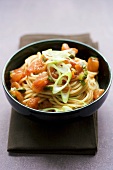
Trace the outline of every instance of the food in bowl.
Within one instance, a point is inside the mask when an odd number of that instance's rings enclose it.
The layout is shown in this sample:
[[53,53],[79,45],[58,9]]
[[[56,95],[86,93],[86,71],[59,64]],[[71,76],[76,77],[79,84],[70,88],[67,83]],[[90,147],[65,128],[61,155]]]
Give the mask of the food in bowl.
[[[13,109],[17,111],[19,113],[27,117],[37,120],[37,119],[53,121],[66,120],[72,119],[78,117],[84,117],[89,116],[96,112],[99,109],[106,99],[111,85],[112,77],[111,70],[109,64],[106,59],[99,51],[88,45],[81,42],[71,40],[63,39],[48,39],[29,44],[18,50],[15,54],[11,56],[4,67],[2,77],[2,82],[4,90],[5,93],[7,98]],[[40,109],[36,109],[29,107],[21,102],[20,102],[12,96],[10,92],[11,88],[11,80],[10,75],[11,71],[18,69],[23,65],[25,64],[25,60],[27,60],[30,56],[37,55],[37,52],[40,52],[42,54],[43,51],[48,51],[46,50],[51,49],[57,51],[61,51],[62,44],[64,44],[65,42],[71,48],[75,48],[77,49],[75,58],[81,59],[85,61],[86,62],[88,62],[88,59],[93,56],[96,60],[96,57],[99,62],[97,65],[98,71],[98,75],[95,76],[95,80],[98,81],[99,87],[100,89],[104,89],[104,91],[100,97],[90,103],[85,105],[82,107],[75,108],[74,110],[70,109],[68,108],[70,107],[63,107],[64,111],[59,111],[59,107],[58,111],[54,109],[48,109],[47,106],[42,105]],[[18,89],[22,92],[23,96],[25,92],[25,89]],[[84,83],[84,81],[82,82],[81,79],[79,83]],[[64,106],[68,103],[63,103]],[[46,96],[45,92],[44,94],[44,98]],[[56,97],[56,94],[53,95]],[[73,57],[70,59],[74,59]],[[99,67],[98,69],[98,65],[99,63]],[[86,67],[89,69],[91,68]],[[83,72],[84,73],[85,69]],[[39,102],[38,105],[39,107]],[[46,109],[48,110],[43,110]]]
[[21,103],[26,106],[37,110],[41,110],[47,112],[62,112],[71,111],[76,109],[81,108],[89,104],[101,96],[105,90],[99,87],[98,79],[99,67],[99,62],[98,58],[94,56],[90,56],[87,61],[76,56],[79,51],[76,47],[72,48],[66,43],[63,43],[60,50],[52,50],[52,48],[47,49],[42,51],[39,51],[35,54],[31,55],[25,59],[25,62],[20,67],[10,71],[10,84],[11,84],[9,92],[15,98]]

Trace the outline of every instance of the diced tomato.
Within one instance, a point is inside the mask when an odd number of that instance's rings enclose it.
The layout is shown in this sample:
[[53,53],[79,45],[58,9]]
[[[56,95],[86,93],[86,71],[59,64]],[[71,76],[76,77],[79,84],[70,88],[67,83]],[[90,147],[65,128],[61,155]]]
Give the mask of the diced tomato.
[[65,59],[64,62],[66,64],[70,64],[70,60],[69,59]]
[[67,43],[63,43],[61,49],[61,51],[65,50],[70,49],[69,45]]
[[41,57],[38,61],[34,61],[27,69],[26,71],[26,75],[30,75],[30,73],[32,73],[36,74],[40,73],[44,71],[46,71],[46,63],[44,63],[42,58]]
[[23,68],[19,68],[17,69],[16,69],[10,72],[11,82],[19,82],[25,75]]
[[103,94],[104,90],[105,89],[95,89],[93,93],[93,97],[94,99],[95,100],[101,96]]
[[61,47],[61,51],[71,49],[76,52],[74,53],[77,54],[78,53],[78,49],[74,48],[70,48],[68,44],[67,43],[63,43]]
[[43,72],[42,74],[41,72],[33,83],[32,86],[32,90],[37,93],[38,93],[43,90],[43,88],[47,85],[49,81],[48,80],[48,76],[47,72]]
[[21,85],[17,82],[12,82],[11,85],[12,89],[14,87],[18,89],[20,86]]
[[79,64],[77,64],[76,63],[75,68],[77,72],[77,74],[81,73],[83,71],[83,67]]
[[29,99],[27,103],[26,104],[27,106],[34,109],[38,109],[38,105],[40,98],[39,97],[36,97]]
[[90,57],[88,60],[88,70],[92,72],[98,72],[99,67],[99,63],[98,58],[94,57]]
[[70,48],[68,44],[67,43],[63,43],[61,49],[61,51],[71,49],[76,52],[74,53],[77,54],[78,53],[78,49],[76,48]]
[[11,95],[13,95],[18,101],[22,103],[22,102],[24,99],[23,95],[18,91],[16,90],[12,90],[14,91],[10,91]]
[[65,64],[71,64],[72,67],[75,68],[76,62],[77,61],[66,59],[64,61]]
[[70,60],[70,64],[71,64],[73,68],[75,68],[76,62],[74,60]]

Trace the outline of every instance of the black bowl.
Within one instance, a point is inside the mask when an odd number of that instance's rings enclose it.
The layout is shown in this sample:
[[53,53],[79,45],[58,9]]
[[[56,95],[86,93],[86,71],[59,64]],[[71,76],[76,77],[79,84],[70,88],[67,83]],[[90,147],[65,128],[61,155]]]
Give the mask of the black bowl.
[[[77,117],[84,117],[92,115],[93,113],[99,109],[106,99],[110,88],[111,82],[111,70],[109,65],[107,61],[103,55],[98,51],[92,47],[81,42],[71,40],[63,39],[48,39],[50,40],[45,40],[32,43],[22,48],[15,53],[9,60],[6,64],[3,71],[2,80],[3,87],[7,98],[9,102],[13,108],[15,110],[19,113],[23,115],[28,117],[32,117],[36,119],[47,120],[64,120],[71,119]],[[39,51],[45,50],[51,48],[54,50],[60,50],[63,43],[68,43],[70,47],[76,47],[79,51],[77,55],[77,57],[87,60],[91,56],[93,56],[98,57],[100,65],[99,70],[98,80],[100,87],[101,88],[105,89],[105,90],[101,97],[98,98],[98,99],[84,107],[68,112],[53,112],[55,113],[50,112],[46,112],[30,108],[20,103],[15,99],[13,98],[9,92],[10,84],[9,79],[9,73],[10,71],[19,67],[23,64],[25,59],[31,55],[36,54],[38,50]]]

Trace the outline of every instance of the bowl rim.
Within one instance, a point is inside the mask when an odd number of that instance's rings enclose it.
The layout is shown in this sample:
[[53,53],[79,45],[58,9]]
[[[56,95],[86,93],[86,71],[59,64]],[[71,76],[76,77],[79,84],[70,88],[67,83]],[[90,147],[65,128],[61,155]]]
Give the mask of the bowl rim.
[[[65,114],[71,112],[71,113],[78,112],[83,109],[88,107],[93,104],[98,102],[108,91],[109,90],[112,83],[112,73],[110,65],[107,60],[100,51],[99,51],[90,45],[87,44],[79,41],[69,39],[61,38],[63,39],[59,38],[54,38],[56,39],[46,39],[38,41],[37,41],[30,43],[29,44],[24,46],[19,49],[14,53],[11,56],[7,61],[4,66],[3,68],[2,75],[2,84],[5,91],[10,98],[18,104],[23,107],[29,110],[30,111],[34,111],[34,115],[35,114],[36,114],[35,112],[39,112],[44,114],[53,115],[59,114],[60,115]],[[60,41],[69,42],[76,43],[92,50],[99,54],[103,58],[106,63],[107,64],[110,75],[109,74],[110,79],[109,77],[109,83],[106,89],[102,95],[97,99],[90,103],[80,108],[75,109],[75,110],[63,112],[48,112],[40,110],[37,110],[26,106],[21,103],[14,98],[9,92],[5,84],[5,72],[7,67],[9,63],[12,59],[13,57],[14,59],[15,55],[24,50],[25,50],[25,49],[37,44],[49,42],[54,42],[56,41]]]

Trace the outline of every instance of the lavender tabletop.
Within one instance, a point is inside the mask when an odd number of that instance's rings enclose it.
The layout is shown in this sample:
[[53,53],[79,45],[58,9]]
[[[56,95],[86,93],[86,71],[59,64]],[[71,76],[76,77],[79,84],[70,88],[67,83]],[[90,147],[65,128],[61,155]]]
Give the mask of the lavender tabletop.
[[[113,46],[113,1],[111,0],[106,1],[106,0],[101,1],[93,0],[92,1],[88,0],[87,1],[81,0],[64,0],[60,1],[50,0],[43,1],[35,0],[21,0],[17,1],[13,0],[0,0],[0,61],[1,65],[0,70],[0,75],[2,75],[3,68],[8,59],[12,56],[19,47],[20,38],[24,35],[31,34],[50,34],[73,35],[77,35],[89,33],[91,38],[94,42],[98,42],[99,50],[106,58],[109,63],[111,68],[113,68],[113,54],[112,56]],[[11,107],[6,98],[3,90],[2,83],[0,83],[0,100],[1,98],[0,107],[0,165],[0,170],[56,170],[112,170],[113,168],[113,116],[112,112],[113,98],[113,89],[112,85],[107,99],[100,109],[98,111],[98,151],[95,156],[88,155],[54,154],[22,154],[24,155],[16,154],[10,155],[7,151],[8,136],[9,132],[9,127],[11,115]]]

